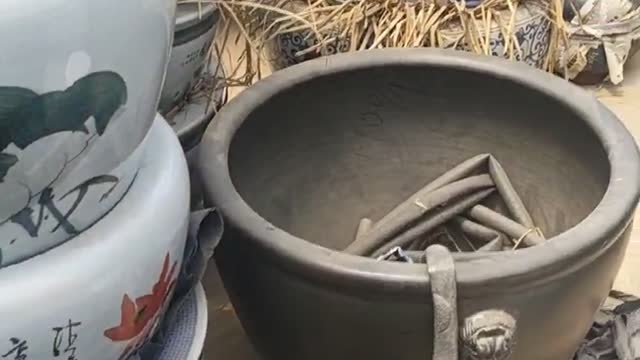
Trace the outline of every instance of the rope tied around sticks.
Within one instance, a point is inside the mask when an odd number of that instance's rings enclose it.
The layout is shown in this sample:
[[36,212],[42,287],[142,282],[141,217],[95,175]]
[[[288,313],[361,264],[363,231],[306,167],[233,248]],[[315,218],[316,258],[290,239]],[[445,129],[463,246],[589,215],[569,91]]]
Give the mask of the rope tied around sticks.
[[526,237],[530,234],[535,232],[536,233],[540,236],[544,238],[542,231],[539,227],[533,227],[535,228],[530,228],[519,237],[515,242],[514,246],[512,250],[516,250],[521,244]]

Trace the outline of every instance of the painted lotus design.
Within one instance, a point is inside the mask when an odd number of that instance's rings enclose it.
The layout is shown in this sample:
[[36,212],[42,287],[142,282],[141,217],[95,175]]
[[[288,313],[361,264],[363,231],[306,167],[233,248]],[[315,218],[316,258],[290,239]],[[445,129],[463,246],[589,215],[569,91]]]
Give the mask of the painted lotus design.
[[109,71],[103,71],[90,74],[78,80],[71,86],[63,91],[55,91],[39,94],[27,88],[0,86],[0,152],[0,182],[2,182],[9,169],[19,161],[15,155],[4,151],[10,144],[14,144],[18,149],[24,149],[43,138],[56,133],[65,132],[81,132],[87,134],[91,133],[87,126],[87,121],[93,117],[97,135],[103,135],[110,121],[119,109],[123,107],[127,100],[127,90],[125,82],[120,75]]
[[165,307],[175,286],[177,274],[177,261],[173,263],[169,270],[170,258],[168,253],[164,260],[163,266],[158,280],[153,286],[150,294],[144,295],[133,300],[128,294],[124,294],[121,305],[121,317],[120,324],[104,331],[104,336],[115,342],[129,341],[120,359],[125,358],[138,348],[153,331],[159,318]]

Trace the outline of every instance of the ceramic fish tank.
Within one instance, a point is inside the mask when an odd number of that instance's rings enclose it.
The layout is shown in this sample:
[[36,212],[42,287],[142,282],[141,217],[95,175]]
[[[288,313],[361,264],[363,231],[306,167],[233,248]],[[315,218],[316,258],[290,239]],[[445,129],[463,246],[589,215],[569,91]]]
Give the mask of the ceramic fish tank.
[[3,2],[0,14],[0,33],[2,37],[0,70],[0,267],[10,265],[47,250],[82,232],[96,222],[122,199],[138,175],[142,156],[141,144],[154,118],[173,36],[175,0],[122,0],[100,1],[72,0],[11,0]]
[[[640,154],[632,136],[614,115],[585,90],[521,62],[440,49],[380,49],[311,60],[277,72],[250,87],[221,109],[203,136],[198,163],[206,201],[216,205],[226,220],[225,238],[215,250],[216,265],[234,308],[260,358],[320,360],[453,359],[442,350],[460,348],[464,359],[556,360],[572,358],[593,323],[593,316],[610,291],[629,241],[633,216],[640,197]],[[349,248],[403,218],[417,225],[388,231],[392,243],[407,236],[430,236],[413,231],[439,212],[423,212],[426,206],[438,207],[435,196],[428,202],[416,195],[457,165],[486,151],[500,161],[483,171],[486,178],[502,172],[509,175],[512,188],[520,197],[519,209],[528,209],[530,218],[518,221],[529,225],[516,230],[523,242],[539,243],[526,248],[510,247],[508,251],[449,252],[441,246],[426,248],[426,263],[397,263]],[[474,195],[451,201],[443,208],[476,219],[481,218],[471,198],[488,194],[483,184]],[[359,236],[363,217],[381,225]],[[405,199],[413,218],[401,210],[385,223]],[[542,243],[533,235],[548,239]]]
[[0,359],[38,360],[59,359],[125,360],[154,335],[172,297],[181,268],[189,219],[189,189],[188,172],[182,149],[172,130],[159,116],[151,129],[142,157],[144,165],[125,197],[113,210],[88,230],[43,254],[0,270],[0,348]]

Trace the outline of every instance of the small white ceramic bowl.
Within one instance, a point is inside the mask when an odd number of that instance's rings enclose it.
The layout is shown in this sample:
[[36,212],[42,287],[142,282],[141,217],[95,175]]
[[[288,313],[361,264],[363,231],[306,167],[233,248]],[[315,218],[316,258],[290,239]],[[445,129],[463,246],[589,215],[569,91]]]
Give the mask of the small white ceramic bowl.
[[172,310],[172,322],[166,325],[164,345],[162,349],[155,360],[198,360],[203,358],[203,352],[207,329],[208,317],[207,300],[203,285],[200,283]]

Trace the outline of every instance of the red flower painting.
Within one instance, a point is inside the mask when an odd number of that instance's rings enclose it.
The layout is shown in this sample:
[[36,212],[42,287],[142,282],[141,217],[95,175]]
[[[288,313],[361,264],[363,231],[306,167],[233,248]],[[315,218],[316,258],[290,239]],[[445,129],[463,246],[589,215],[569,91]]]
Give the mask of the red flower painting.
[[121,305],[121,319],[119,325],[104,331],[104,336],[115,342],[130,341],[124,352],[127,353],[136,348],[139,344],[139,340],[147,337],[151,331],[155,322],[162,311],[167,301],[175,286],[176,278],[177,262],[174,262],[169,270],[170,258],[169,254],[167,254],[164,261],[161,273],[157,282],[153,285],[151,293],[137,298],[133,301],[128,294],[124,294]]

